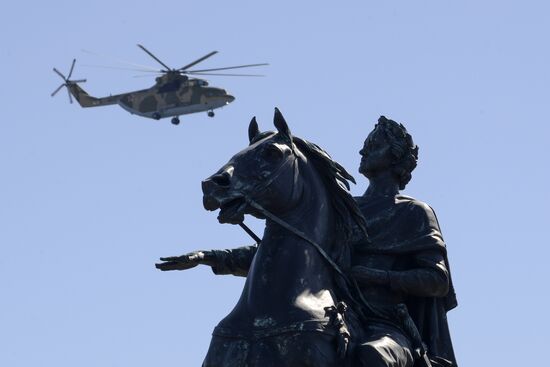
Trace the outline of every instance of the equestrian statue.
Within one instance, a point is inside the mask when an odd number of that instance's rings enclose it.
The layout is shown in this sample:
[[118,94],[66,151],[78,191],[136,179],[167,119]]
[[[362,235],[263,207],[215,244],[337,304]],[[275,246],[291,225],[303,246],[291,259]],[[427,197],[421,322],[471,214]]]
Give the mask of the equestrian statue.
[[364,142],[359,170],[370,182],[363,196],[353,197],[349,192],[349,182],[355,182],[352,176],[317,145],[293,135],[279,110],[275,108],[274,123],[276,131],[261,132],[254,117],[249,126],[249,145],[235,155],[214,174],[202,182],[203,202],[207,210],[219,210],[218,222],[242,225],[250,234],[243,222],[245,213],[265,220],[264,235],[255,245],[223,250],[197,251],[180,256],[165,257],[155,266],[162,271],[190,269],[200,264],[210,266],[215,274],[229,274],[246,277],[241,296],[234,308],[215,328],[203,367],[402,367],[457,366],[445,313],[457,305],[446,249],[434,211],[425,203],[401,194],[417,164],[418,148],[403,125],[382,116]]

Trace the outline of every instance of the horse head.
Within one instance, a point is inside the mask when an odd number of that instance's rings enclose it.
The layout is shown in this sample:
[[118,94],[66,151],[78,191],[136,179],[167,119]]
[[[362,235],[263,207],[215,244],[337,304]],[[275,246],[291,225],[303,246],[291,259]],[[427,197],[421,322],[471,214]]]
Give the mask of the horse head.
[[[364,219],[349,191],[348,181],[354,181],[346,170],[317,145],[292,135],[280,111],[276,108],[274,118],[275,132],[260,132],[254,117],[249,126],[249,146],[237,153],[213,175],[202,182],[204,208],[211,211],[220,209],[218,220],[223,223],[242,223],[245,213],[267,219],[261,243],[255,248],[242,294],[233,311],[222,320],[216,330],[225,335],[268,335],[279,336],[293,330],[301,337],[295,343],[299,352],[289,365],[317,366],[321,364],[313,361],[303,354],[303,339],[306,334],[311,338],[307,345],[325,345],[327,350],[334,348],[334,339],[322,333],[312,332],[331,328],[327,312],[337,304],[337,297],[348,294],[344,271],[349,265],[349,239],[356,226],[364,229]],[[213,340],[206,361],[234,360],[233,349],[225,342],[218,344]],[[279,356],[283,348],[269,348],[270,361],[289,359],[287,354]],[[326,362],[324,354],[320,359],[325,366],[342,365],[334,353],[332,362]],[[224,363],[213,362],[205,365],[219,366]],[[251,343],[260,343],[253,337]]]
[[281,214],[295,206],[299,200],[304,186],[304,182],[299,173],[299,162],[305,159],[293,142],[293,138],[289,128],[283,116],[279,110],[275,108],[274,122],[277,132],[260,132],[255,117],[251,120],[248,131],[249,135],[249,146],[237,153],[222,167],[214,174],[202,182],[203,202],[205,209],[212,211],[220,209],[218,220],[222,223],[229,223],[236,224],[242,222],[245,214],[251,214],[259,218],[263,218],[262,214],[249,205],[250,199],[258,203],[271,212]]

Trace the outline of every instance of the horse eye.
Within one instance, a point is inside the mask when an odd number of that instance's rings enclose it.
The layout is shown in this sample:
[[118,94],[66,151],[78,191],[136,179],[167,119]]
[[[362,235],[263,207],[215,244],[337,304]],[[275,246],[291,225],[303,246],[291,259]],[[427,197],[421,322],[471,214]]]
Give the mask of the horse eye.
[[269,160],[267,161],[274,162],[280,160],[283,156],[283,155],[282,151],[278,148],[275,146],[271,145],[267,147],[266,148],[263,153],[264,159]]

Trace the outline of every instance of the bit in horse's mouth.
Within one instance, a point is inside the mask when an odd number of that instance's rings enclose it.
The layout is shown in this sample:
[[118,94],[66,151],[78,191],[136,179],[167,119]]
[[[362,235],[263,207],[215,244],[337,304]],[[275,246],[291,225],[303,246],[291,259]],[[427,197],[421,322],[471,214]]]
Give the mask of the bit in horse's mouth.
[[244,211],[247,205],[246,201],[243,197],[239,197],[222,204],[220,207],[220,211],[218,217],[218,221],[221,223],[227,223],[236,224],[241,223],[244,219]]

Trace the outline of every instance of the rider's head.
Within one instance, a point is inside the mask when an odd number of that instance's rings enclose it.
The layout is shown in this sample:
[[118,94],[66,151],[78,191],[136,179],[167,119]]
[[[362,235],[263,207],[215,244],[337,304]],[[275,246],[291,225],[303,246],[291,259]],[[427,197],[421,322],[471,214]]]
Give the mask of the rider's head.
[[373,131],[369,135],[365,141],[360,153],[362,157],[359,170],[366,178],[371,178],[389,169],[398,182],[400,189],[404,189],[407,183],[410,181],[412,172],[416,166],[418,157],[418,148],[414,143],[411,136],[407,131],[403,125],[381,116]]

